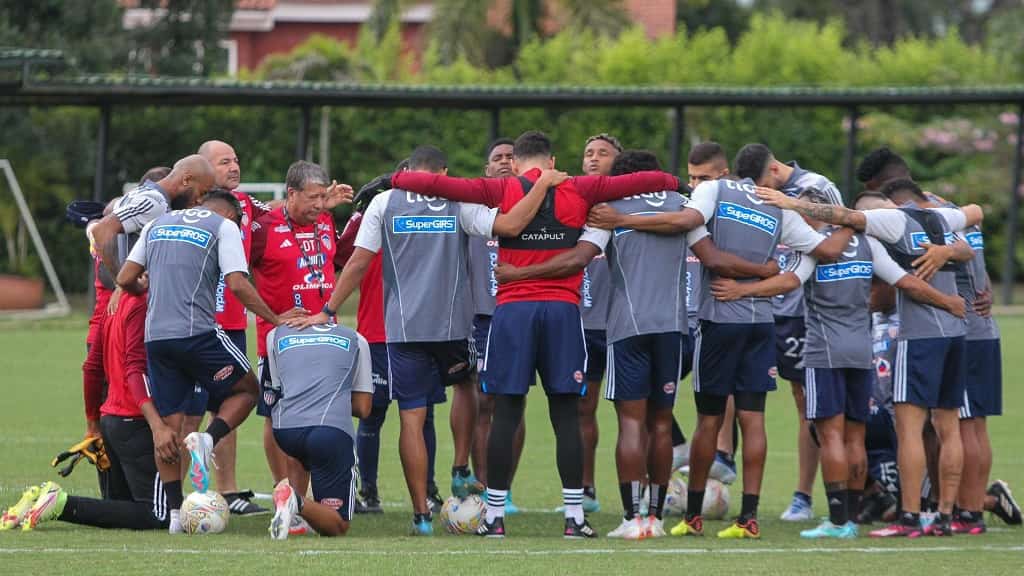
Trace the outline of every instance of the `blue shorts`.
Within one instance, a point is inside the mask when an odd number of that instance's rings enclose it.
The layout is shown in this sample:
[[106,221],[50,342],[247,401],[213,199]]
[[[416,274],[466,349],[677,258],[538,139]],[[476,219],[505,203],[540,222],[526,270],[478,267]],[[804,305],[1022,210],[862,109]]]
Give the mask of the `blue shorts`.
[[827,419],[843,413],[848,420],[864,423],[867,419],[871,400],[871,393],[874,382],[874,376],[871,369],[842,368],[809,368],[805,369],[806,419],[811,420]]
[[534,372],[539,372],[546,393],[550,395],[570,394],[584,396],[587,389],[585,374],[587,367],[587,357],[583,330],[578,306],[572,303],[555,301],[508,302],[497,306],[492,322],[480,380],[482,390],[487,394],[526,395],[534,381]]
[[492,316],[479,314],[474,316],[473,325],[472,341],[475,347],[477,362],[477,370],[482,372],[483,360],[483,353],[487,347],[488,336],[491,324]]
[[316,502],[335,509],[344,520],[351,520],[355,495],[354,476],[355,456],[353,440],[350,435],[337,428],[326,426],[310,426],[297,428],[273,429],[274,437],[281,449],[288,455],[297,459],[309,473],[313,497]]
[[634,336],[609,344],[607,352],[608,378],[605,388],[605,398],[614,401],[648,400],[661,407],[671,408],[674,404],[677,387],[681,372],[682,352],[686,336],[678,332],[669,332]]
[[883,485],[888,492],[899,492],[899,479],[897,457],[898,442],[892,415],[884,408],[877,406],[872,406],[869,411],[866,427],[865,446],[868,458],[869,476]]
[[608,356],[607,334],[605,330],[584,329],[584,335],[587,357],[587,367],[585,371],[585,377],[587,382],[600,384],[604,378],[607,364]]
[[210,400],[218,405],[225,398],[231,395],[231,388],[252,369],[247,358],[223,331],[218,330],[187,338],[169,339],[146,342],[147,364],[150,391],[155,407],[161,416],[186,413],[193,400],[197,386],[205,389],[209,394]]
[[472,374],[475,362],[467,340],[408,343],[388,343],[387,348],[389,381],[391,393],[390,398],[398,402],[400,410],[415,409],[438,403],[437,399],[444,396],[444,386],[456,384],[466,381]]
[[775,325],[771,323],[751,324],[722,324],[701,320],[695,336],[694,369],[693,388],[695,392],[716,396],[728,396],[738,392],[763,393],[776,390],[776,358],[774,346],[775,338]]
[[897,341],[893,388],[893,403],[908,403],[916,406],[934,409],[959,409],[963,406],[967,372],[966,345],[965,338],[961,336],[953,338],[934,338]]
[[[197,384],[195,388],[193,397],[186,409],[185,414],[189,416],[203,416],[206,411],[216,414],[220,408],[220,401],[211,401],[208,392],[202,387]],[[222,330],[239,350],[245,355],[247,351],[247,344],[246,330]]]
[[968,379],[966,385],[964,406],[961,407],[960,418],[965,419],[1002,415],[1002,373],[1000,339],[966,341],[967,367]]
[[803,357],[806,331],[804,317],[786,317],[776,316],[775,321],[775,343],[776,363],[779,377],[791,382],[802,382],[805,375]]

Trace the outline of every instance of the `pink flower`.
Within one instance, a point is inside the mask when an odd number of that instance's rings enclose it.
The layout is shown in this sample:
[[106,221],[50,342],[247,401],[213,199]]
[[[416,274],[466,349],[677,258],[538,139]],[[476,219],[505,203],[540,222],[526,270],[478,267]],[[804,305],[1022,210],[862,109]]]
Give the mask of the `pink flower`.
[[985,152],[993,150],[995,142],[993,138],[985,138],[974,141],[974,148],[978,151]]
[[1018,115],[1013,112],[1004,112],[999,115],[999,120],[1002,124],[1007,125],[1016,125],[1018,121]]

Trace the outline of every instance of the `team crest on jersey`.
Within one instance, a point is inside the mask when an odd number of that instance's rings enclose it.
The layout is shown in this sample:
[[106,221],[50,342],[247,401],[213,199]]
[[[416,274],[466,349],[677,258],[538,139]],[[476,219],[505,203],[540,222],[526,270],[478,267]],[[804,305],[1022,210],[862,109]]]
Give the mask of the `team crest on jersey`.
[[773,378],[773,379],[777,377],[778,375],[778,371],[776,366],[773,366],[769,368],[768,373],[769,377]]
[[676,389],[676,385],[674,381],[670,381],[665,383],[663,387],[663,392],[666,394],[671,394],[675,393]]
[[330,251],[332,246],[330,236],[324,233],[320,238],[322,244],[325,250]]
[[263,393],[263,397],[265,404],[269,407],[275,404],[277,399],[277,395],[274,391],[270,390],[265,390]]
[[770,235],[774,235],[778,226],[778,220],[774,217],[758,210],[730,202],[719,202],[716,218],[734,221],[753,228]]
[[889,361],[884,358],[879,358],[876,363],[876,371],[878,376],[882,377],[886,376],[890,373],[891,367]]

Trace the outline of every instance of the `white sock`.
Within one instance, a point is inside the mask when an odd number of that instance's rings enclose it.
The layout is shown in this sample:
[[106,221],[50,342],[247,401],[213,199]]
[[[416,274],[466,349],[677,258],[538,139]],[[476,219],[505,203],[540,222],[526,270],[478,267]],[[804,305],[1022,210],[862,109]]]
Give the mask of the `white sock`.
[[498,490],[487,487],[486,494],[486,521],[491,524],[497,518],[503,518],[505,514],[505,506],[508,490]]
[[173,534],[182,533],[184,531],[180,521],[180,510],[171,510],[169,518],[169,533]]
[[572,518],[577,524],[581,524],[584,520],[584,514],[582,506],[583,496],[583,488],[564,488],[562,489],[565,518]]

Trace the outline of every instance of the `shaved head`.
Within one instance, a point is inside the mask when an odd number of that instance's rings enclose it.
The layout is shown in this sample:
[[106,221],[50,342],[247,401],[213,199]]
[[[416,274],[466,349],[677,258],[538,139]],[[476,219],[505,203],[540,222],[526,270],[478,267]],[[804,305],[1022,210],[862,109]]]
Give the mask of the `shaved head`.
[[193,154],[177,161],[168,176],[160,182],[172,200],[172,207],[182,206],[187,207],[195,204],[200,197],[215,186],[215,172],[209,161],[199,154]]
[[230,190],[234,190],[240,185],[240,164],[236,153],[233,147],[225,142],[218,140],[210,140],[203,143],[198,150],[198,154],[204,157],[211,165],[215,172],[216,186]]

